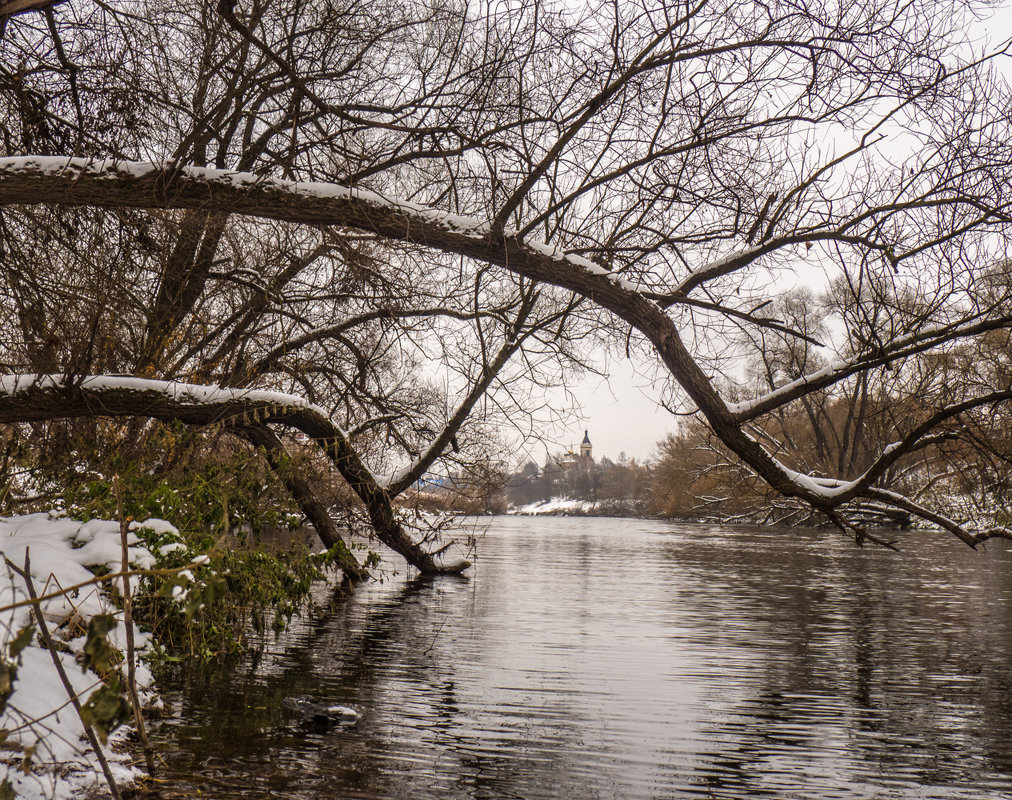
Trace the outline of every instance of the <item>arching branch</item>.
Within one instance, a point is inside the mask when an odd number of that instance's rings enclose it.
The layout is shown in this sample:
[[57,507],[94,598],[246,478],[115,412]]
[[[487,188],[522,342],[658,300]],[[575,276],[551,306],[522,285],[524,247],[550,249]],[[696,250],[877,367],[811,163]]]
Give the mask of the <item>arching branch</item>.
[[296,396],[275,392],[228,389],[124,377],[93,376],[74,379],[60,375],[47,376],[19,375],[0,377],[0,423],[26,423],[66,417],[145,417],[194,425],[221,425],[249,438],[249,431],[268,424],[280,424],[303,432],[320,446],[364,505],[378,538],[423,573],[459,573],[471,565],[466,560],[446,561],[426,551],[410,537],[398,520],[390,495],[361,460],[345,432],[321,409]]

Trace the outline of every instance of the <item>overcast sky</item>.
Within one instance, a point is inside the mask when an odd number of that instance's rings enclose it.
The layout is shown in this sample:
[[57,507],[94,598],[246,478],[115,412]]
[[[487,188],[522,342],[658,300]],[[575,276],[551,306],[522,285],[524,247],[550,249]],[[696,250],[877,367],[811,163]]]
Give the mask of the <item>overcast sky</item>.
[[[609,378],[590,375],[571,389],[572,399],[559,392],[549,398],[556,409],[572,410],[574,397],[582,407],[579,419],[567,427],[542,428],[543,443],[529,443],[531,457],[540,464],[544,463],[546,453],[553,453],[572,447],[577,450],[585,429],[589,431],[595,458],[606,456],[614,460],[623,452],[629,457],[644,460],[656,456],[656,444],[677,427],[677,418],[658,405],[663,388],[649,377],[652,370],[644,364],[637,373],[628,360],[615,358],[604,361],[598,366],[609,374]],[[969,39],[987,38],[995,46],[1012,36],[1012,0],[1000,4],[991,17],[969,32]],[[794,280],[796,284],[807,284],[818,290],[826,279],[820,270],[810,270]],[[1012,59],[1005,58],[996,66],[1012,81]]]
[[[579,417],[570,427],[544,431],[546,440],[543,446],[532,451],[532,456],[539,464],[544,462],[546,450],[553,453],[572,446],[577,452],[585,430],[589,431],[595,459],[606,456],[616,461],[621,453],[641,461],[654,457],[657,443],[677,427],[676,417],[658,405],[663,386],[635,371],[628,360],[613,359],[601,366],[611,374],[606,379],[592,374],[572,388],[572,395],[582,407]],[[554,402],[561,408],[572,409],[572,402],[567,407],[567,399],[560,395]]]

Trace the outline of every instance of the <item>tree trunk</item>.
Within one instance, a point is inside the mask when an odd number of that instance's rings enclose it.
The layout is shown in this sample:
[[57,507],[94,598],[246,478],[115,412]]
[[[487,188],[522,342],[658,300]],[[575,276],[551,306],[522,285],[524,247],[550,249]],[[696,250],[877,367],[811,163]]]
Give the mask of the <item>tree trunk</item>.
[[258,448],[262,448],[266,458],[272,469],[279,475],[307,518],[313,525],[324,545],[328,548],[338,547],[338,564],[349,579],[357,581],[367,578],[369,574],[355,558],[338,531],[326,507],[317,497],[309,483],[293,470],[286,468],[284,463],[285,449],[281,440],[272,430],[262,425],[255,425],[237,429],[236,433]]
[[463,558],[443,564],[441,553],[429,553],[407,533],[397,518],[390,495],[363,463],[343,430],[331,420],[323,410],[298,397],[282,393],[216,388],[133,378],[101,377],[66,379],[62,376],[25,376],[0,377],[0,423],[27,423],[66,417],[146,417],[167,421],[175,420],[192,425],[218,425],[236,431],[258,425],[281,424],[302,431],[319,445],[333,462],[344,479],[363,502],[378,538],[424,574],[458,574],[471,565]]
[[[313,225],[335,225],[370,232],[387,239],[411,243],[501,266],[517,274],[572,290],[615,314],[646,336],[669,371],[704,415],[722,442],[781,494],[798,497],[823,510],[840,505],[797,479],[743,430],[684,345],[676,326],[659,305],[592,262],[531,246],[511,235],[487,233],[480,221],[441,215],[438,211],[384,199],[378,195],[332,184],[299,184],[244,174],[130,163],[93,162],[60,158],[0,160],[0,204],[48,203],[112,207],[208,209]],[[364,486],[366,495],[376,494]]]

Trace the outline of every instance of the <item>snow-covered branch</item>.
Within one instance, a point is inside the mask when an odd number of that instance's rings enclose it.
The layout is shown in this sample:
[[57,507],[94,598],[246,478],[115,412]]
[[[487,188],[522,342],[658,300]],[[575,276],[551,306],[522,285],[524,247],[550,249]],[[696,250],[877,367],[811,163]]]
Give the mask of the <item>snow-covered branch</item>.
[[[664,364],[704,415],[723,442],[778,491],[823,507],[833,501],[823,490],[782,465],[741,428],[683,342],[676,326],[660,306],[596,263],[546,244],[525,242],[491,231],[489,225],[471,217],[446,214],[411,203],[385,198],[373,192],[336,185],[288,181],[244,173],[169,165],[55,158],[30,157],[0,160],[0,204],[42,202],[110,207],[212,208],[219,211],[311,224],[349,227],[391,239],[499,265],[517,274],[565,288],[587,297],[639,330],[651,342]],[[381,488],[369,473],[370,492]]]
[[[131,416],[180,421],[192,425],[219,425],[240,433],[261,428],[269,424],[280,424],[302,431],[323,450],[365,506],[378,538],[423,572],[460,572],[470,565],[464,560],[446,564],[417,545],[398,522],[389,494],[362,461],[345,431],[322,409],[297,396],[278,392],[216,387],[116,376],[9,375],[0,377],[0,423],[25,423],[65,417]],[[328,546],[338,543],[324,539]]]
[[[973,335],[1006,324],[1008,317],[944,326],[896,340],[883,351],[833,363],[820,372],[805,376],[763,397],[728,409],[710,379],[684,344],[680,331],[658,302],[598,264],[541,242],[523,241],[477,218],[451,214],[361,189],[332,184],[289,181],[244,173],[169,165],[32,157],[0,160],[0,204],[47,203],[109,207],[205,209],[299,223],[356,229],[374,236],[496,265],[532,280],[556,285],[588,298],[641,332],[724,445],[780,494],[798,499],[829,513],[856,496],[857,486],[814,478],[786,467],[742,428],[744,422],[852,374],[925,350],[949,339]],[[295,425],[321,443],[374,515],[374,524],[395,532],[400,530],[390,510],[390,495],[359,460],[346,435],[310,409],[285,406],[283,413],[272,412],[268,401],[261,404],[266,420]],[[756,250],[746,250],[703,268],[698,277],[735,269],[737,263],[758,257]],[[206,420],[206,407],[176,405],[171,409],[174,415],[200,407]],[[425,458],[430,459],[444,447],[436,437]],[[229,398],[225,404],[254,402],[248,398]],[[114,391],[103,392],[103,403],[111,403]],[[128,405],[137,414],[136,394]],[[406,474],[392,485],[401,488]]]
[[848,359],[836,359],[819,369],[788,382],[757,398],[727,405],[729,410],[740,422],[753,420],[810,393],[826,388],[855,374],[891,363],[934,348],[945,342],[968,338],[1009,326],[1012,322],[1012,314],[1001,314],[978,321],[966,320],[951,324],[930,326],[910,335],[896,338],[886,347],[871,353],[865,352]]
[[706,282],[731,273],[743,268],[774,248],[768,244],[745,248],[728,254],[702,265],[691,272],[680,281],[669,294],[672,301],[679,297],[686,296],[694,289]]

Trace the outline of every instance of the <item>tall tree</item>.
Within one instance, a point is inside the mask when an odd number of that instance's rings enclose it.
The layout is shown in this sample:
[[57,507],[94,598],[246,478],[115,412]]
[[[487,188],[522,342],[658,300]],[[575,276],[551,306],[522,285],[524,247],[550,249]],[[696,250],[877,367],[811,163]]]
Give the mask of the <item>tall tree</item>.
[[[1010,326],[1009,306],[981,289],[979,265],[1002,263],[1010,227],[1010,92],[993,68],[1004,52],[976,52],[964,35],[973,8],[960,2],[646,3],[555,5],[534,0],[504,8],[438,2],[308,6],[278,2],[208,6],[141,4],[129,20],[81,3],[60,7],[76,37],[11,18],[3,45],[41,64],[29,77],[7,70],[19,130],[5,137],[10,157],[0,162],[0,203],[112,209],[176,209],[190,234],[182,261],[168,253],[144,338],[152,352],[163,347],[161,329],[201,291],[215,261],[202,247],[217,238],[224,216],[276,221],[369,240],[381,277],[419,269],[507,284],[517,278],[566,290],[608,311],[618,334],[643,337],[723,445],[776,491],[809,504],[862,541],[870,535],[849,512],[869,501],[930,519],[971,545],[1008,530],[947,518],[881,484],[900,460],[948,437],[954,419],[1012,399],[1009,386],[982,385],[957,402],[929,406],[855,475],[848,464],[836,475],[808,474],[803,464],[755,439],[749,426],[789,404],[850,380],[864,381],[870,397],[885,368],[926,352],[944,352]],[[740,371],[740,351],[728,346],[728,332],[742,327],[808,337],[763,309],[789,272],[813,265],[834,272],[850,287],[887,280],[916,290],[918,303],[893,307],[888,320],[875,320],[858,290],[849,346],[829,355],[825,366],[774,384],[758,396],[729,398],[719,388]],[[108,83],[124,82],[100,55],[129,51],[134,85],[148,83],[132,138],[94,135],[73,111],[110,96]],[[216,45],[196,53],[213,68],[202,83],[185,77],[193,58],[183,43],[197,31],[215,31]],[[154,70],[142,44],[155,36],[162,54],[187,53]],[[88,52],[58,55],[89,40],[102,40],[92,86]],[[4,399],[6,419],[18,419],[18,393]]]

